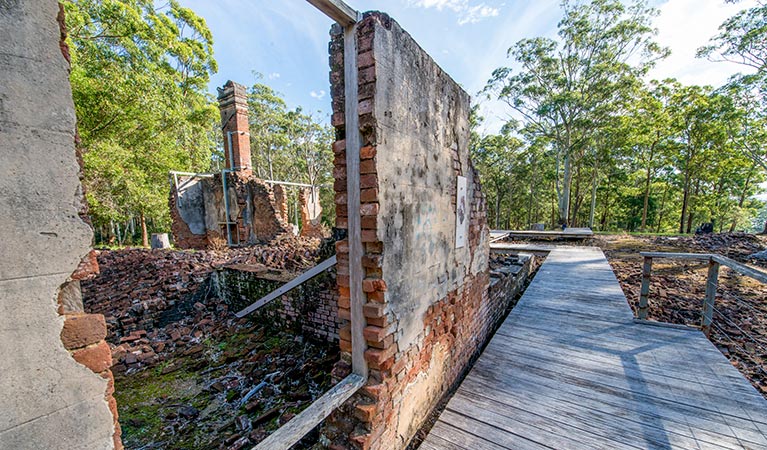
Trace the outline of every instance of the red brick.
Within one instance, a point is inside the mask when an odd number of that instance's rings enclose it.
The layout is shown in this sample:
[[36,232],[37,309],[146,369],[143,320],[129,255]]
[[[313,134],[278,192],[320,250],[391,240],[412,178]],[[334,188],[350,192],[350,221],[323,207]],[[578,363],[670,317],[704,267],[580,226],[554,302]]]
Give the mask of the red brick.
[[368,303],[363,306],[363,312],[365,317],[376,318],[385,316],[385,304],[379,303]]
[[394,346],[384,349],[380,349],[368,348],[365,352],[365,356],[370,366],[378,370],[385,371],[389,370],[392,366],[394,362],[393,350]]
[[370,216],[377,215],[379,210],[379,204],[377,203],[365,203],[360,206],[360,214],[363,216]]
[[347,296],[339,296],[338,299],[338,307],[343,308],[350,308],[350,298]]
[[360,174],[373,174],[377,173],[376,163],[374,159],[365,159],[360,162]]
[[374,103],[372,98],[370,99],[366,99],[359,102],[358,107],[358,113],[361,115],[365,114],[369,114],[373,112]]
[[107,396],[111,396],[114,392],[114,377],[111,371],[109,370],[102,372],[100,375],[108,381],[106,393]]
[[85,314],[81,315],[72,315],[66,316],[65,322],[61,334],[61,339],[64,345],[68,350],[72,350],[94,344],[104,340],[107,334],[107,329],[105,320],[103,315],[99,314]]
[[375,157],[377,153],[377,150],[375,146],[365,146],[360,148],[360,159],[363,160],[371,159]]
[[331,125],[335,127],[337,127],[344,124],[345,122],[345,118],[344,113],[333,113],[331,117]]
[[360,189],[377,188],[378,186],[378,182],[377,175],[373,174],[360,175]]
[[100,373],[108,369],[112,366],[111,350],[108,344],[104,340],[102,342],[96,345],[75,351],[72,355],[75,360],[89,368],[96,373]]
[[388,334],[386,329],[380,327],[372,326],[366,326],[363,330],[363,334],[365,338],[370,341],[377,342],[381,342]]
[[373,242],[377,242],[378,241],[377,234],[377,230],[363,229],[361,232],[361,239],[363,243]]
[[341,140],[335,141],[333,144],[333,152],[337,154],[341,152],[345,151],[345,138]]
[[376,254],[368,255],[367,254],[362,256],[362,263],[363,267],[374,268],[378,268],[382,267],[382,263],[383,259],[382,255],[374,255]]
[[378,188],[370,188],[368,189],[363,189],[360,194],[360,202],[374,202],[378,201]]
[[373,325],[381,327],[385,327],[389,325],[389,323],[388,316],[382,316],[384,317],[376,318],[367,318],[366,322],[370,325]]
[[88,254],[83,257],[78,266],[71,276],[71,280],[82,280],[87,279],[99,273],[99,267],[95,250],[91,250]]
[[372,215],[368,216],[365,216],[361,217],[361,228],[364,230],[376,230],[377,228],[377,220],[378,216],[376,215]]
[[387,393],[387,389],[385,383],[378,383],[376,384],[370,384],[363,387],[362,392],[373,401],[378,401]]
[[356,404],[354,412],[355,417],[361,421],[366,422],[371,422],[376,414],[377,412],[377,405],[373,404]]
[[387,287],[385,281],[380,279],[373,279],[367,278],[363,280],[363,291],[365,292],[386,291]]
[[358,84],[364,84],[373,82],[376,80],[375,65],[367,68],[359,70],[359,74],[358,78],[359,82]]
[[339,328],[339,338],[345,340],[351,341],[351,326],[352,325],[348,324]]
[[385,293],[381,291],[374,291],[376,292],[371,292],[367,293],[367,297],[369,301],[375,302],[382,303],[385,301]]
[[368,253],[372,253],[379,254],[383,252],[383,243],[379,242],[371,242],[369,243],[365,243],[365,251]]
[[357,63],[359,68],[363,68],[368,67],[374,65],[375,61],[374,54],[373,56],[373,51],[366,51],[358,55]]

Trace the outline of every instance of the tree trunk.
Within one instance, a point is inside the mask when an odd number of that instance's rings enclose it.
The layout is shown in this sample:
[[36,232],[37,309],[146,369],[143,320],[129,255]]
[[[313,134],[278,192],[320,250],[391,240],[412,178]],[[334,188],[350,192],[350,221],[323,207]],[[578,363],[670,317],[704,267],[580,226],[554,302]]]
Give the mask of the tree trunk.
[[500,207],[501,203],[500,190],[496,190],[495,212],[495,228],[498,229],[500,222]]
[[560,225],[568,225],[568,221],[570,209],[570,196],[572,177],[571,157],[568,153],[564,157],[563,166],[564,164],[562,188],[560,195],[558,208]]
[[571,207],[572,211],[569,226],[575,227],[579,226],[578,219],[577,219],[581,204],[582,204],[582,199],[580,187],[581,187],[581,183],[580,164],[578,168],[577,168],[575,177],[576,181],[575,192],[571,201]]
[[665,184],[664,192],[662,196],[659,215],[657,221],[656,233],[660,233],[660,230],[662,225],[662,221],[664,213],[668,190],[668,183]]
[[[740,211],[745,201],[750,183],[753,173],[755,166],[755,164],[749,172],[745,181],[743,189],[739,198],[738,204],[738,208],[736,211],[736,215]],[[733,219],[729,231],[734,232],[737,225],[737,215],[733,217]]]
[[597,196],[597,186],[598,188],[597,180],[598,176],[597,170],[595,164],[594,171],[592,182],[591,201],[589,215],[589,220],[588,224],[589,228],[593,229],[594,225],[594,220],[596,204]]
[[680,219],[679,233],[682,234],[685,232],[685,219],[687,215],[688,206],[689,198],[689,182],[688,175],[689,174],[685,173],[685,178],[683,192],[683,198],[681,214]]
[[608,183],[606,193],[606,198],[604,203],[604,207],[603,214],[601,220],[601,224],[600,229],[603,231],[607,229],[606,225],[608,216],[608,212],[610,204],[611,182],[611,178],[608,173],[608,180],[607,178]]
[[146,218],[143,212],[141,212],[140,215],[141,230],[142,236],[142,245],[145,249],[149,247],[149,242],[147,228]]

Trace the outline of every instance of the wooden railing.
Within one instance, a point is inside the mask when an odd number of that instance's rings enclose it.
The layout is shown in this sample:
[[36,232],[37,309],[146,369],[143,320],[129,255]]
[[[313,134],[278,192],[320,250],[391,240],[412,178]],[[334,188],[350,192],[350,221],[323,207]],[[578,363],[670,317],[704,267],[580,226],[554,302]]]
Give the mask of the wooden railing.
[[705,296],[701,318],[701,329],[708,337],[710,334],[713,317],[716,294],[718,286],[718,279],[720,266],[725,266],[732,270],[761,282],[767,284],[767,273],[763,272],[740,263],[724,256],[715,254],[680,253],[660,252],[640,252],[644,258],[642,279],[637,317],[640,320],[646,320],[649,307],[649,291],[653,258],[665,258],[708,261],[708,269]]

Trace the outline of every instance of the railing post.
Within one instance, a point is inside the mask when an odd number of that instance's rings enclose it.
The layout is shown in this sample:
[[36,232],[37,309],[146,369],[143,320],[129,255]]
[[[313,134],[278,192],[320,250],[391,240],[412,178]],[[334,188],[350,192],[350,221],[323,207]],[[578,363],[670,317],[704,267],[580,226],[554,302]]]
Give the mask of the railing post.
[[706,291],[702,314],[701,325],[701,329],[707,337],[710,335],[711,327],[713,316],[716,293],[718,286],[718,277],[720,264],[713,259],[709,259],[709,265],[706,286]]
[[650,277],[652,266],[652,257],[645,256],[644,259],[639,305],[637,313],[638,319],[646,320],[648,311],[648,302],[650,283]]

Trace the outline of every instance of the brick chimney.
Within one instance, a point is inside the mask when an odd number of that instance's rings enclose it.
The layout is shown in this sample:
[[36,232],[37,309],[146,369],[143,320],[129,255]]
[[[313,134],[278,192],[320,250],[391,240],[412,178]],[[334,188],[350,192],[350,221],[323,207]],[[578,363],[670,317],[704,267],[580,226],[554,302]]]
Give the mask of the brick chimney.
[[235,168],[239,170],[251,170],[251,153],[249,135],[247,88],[230,80],[222,88],[218,88],[218,97],[224,141],[224,149],[226,168],[231,169]]

